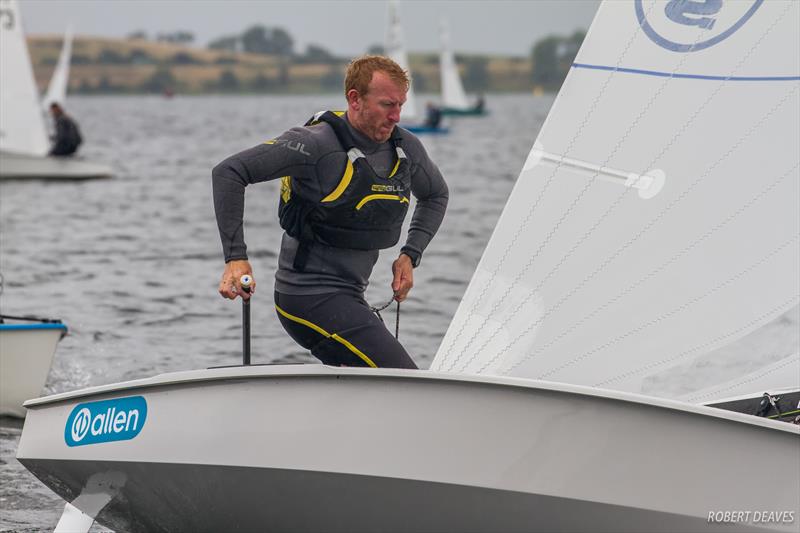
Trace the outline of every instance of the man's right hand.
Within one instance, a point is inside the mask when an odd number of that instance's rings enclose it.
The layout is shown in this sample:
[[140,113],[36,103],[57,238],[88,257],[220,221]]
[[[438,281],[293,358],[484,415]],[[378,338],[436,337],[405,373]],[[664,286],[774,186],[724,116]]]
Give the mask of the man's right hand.
[[[235,299],[238,295],[245,299],[249,299],[251,295],[255,292],[256,284],[249,261],[245,260],[233,260],[226,263],[219,287],[219,292],[222,297],[230,299]],[[242,289],[240,280],[243,275],[249,275],[253,279],[249,294]]]

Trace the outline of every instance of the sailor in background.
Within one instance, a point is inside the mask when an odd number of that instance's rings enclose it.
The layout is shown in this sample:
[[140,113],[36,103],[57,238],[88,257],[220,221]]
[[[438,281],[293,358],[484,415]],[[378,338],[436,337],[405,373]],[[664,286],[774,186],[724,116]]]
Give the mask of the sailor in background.
[[347,112],[319,112],[302,127],[294,127],[276,138],[232,156],[215,167],[212,174],[215,209],[226,264],[219,288],[220,295],[230,299],[251,297],[240,286],[241,275],[253,275],[246,251],[243,229],[245,187],[251,183],[280,179],[279,219],[284,230],[275,282],[275,300],[277,316],[291,337],[327,365],[417,368],[415,363],[366,302],[363,296],[380,251],[398,243],[412,193],[417,200],[406,241],[392,266],[393,278],[391,286],[395,300],[404,301],[413,285],[413,268],[419,266],[422,254],[437,231],[444,216],[449,192],[441,174],[416,136],[397,126],[409,85],[407,73],[392,60],[381,56],[365,56],[353,60],[346,71],[345,86]]
[[424,126],[433,129],[438,129],[440,126],[442,115],[441,110],[431,102],[426,102],[426,116]]
[[53,102],[50,106],[50,112],[54,121],[54,128],[53,145],[49,153],[52,156],[70,156],[74,154],[82,142],[82,137],[77,123],[69,116],[65,112],[61,106],[57,103]]
[[474,109],[479,112],[483,112],[485,107],[485,99],[484,95],[481,93],[477,95],[476,102],[475,101]]

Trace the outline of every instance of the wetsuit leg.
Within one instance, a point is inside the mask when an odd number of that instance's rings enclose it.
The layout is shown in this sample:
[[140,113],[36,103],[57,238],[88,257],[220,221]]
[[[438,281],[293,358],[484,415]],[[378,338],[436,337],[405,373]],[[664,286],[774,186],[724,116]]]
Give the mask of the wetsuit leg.
[[325,364],[336,366],[359,366],[397,368],[418,368],[403,347],[373,312],[363,298],[349,293],[331,293],[316,295],[288,295],[275,292],[276,311],[283,327],[296,342],[308,350]]

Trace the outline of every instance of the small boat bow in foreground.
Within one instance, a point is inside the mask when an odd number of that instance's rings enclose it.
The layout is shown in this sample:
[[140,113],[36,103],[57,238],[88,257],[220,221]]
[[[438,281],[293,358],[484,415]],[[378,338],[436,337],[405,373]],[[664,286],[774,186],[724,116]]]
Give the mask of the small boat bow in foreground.
[[[405,531],[678,531],[717,530],[708,520],[710,512],[732,509],[800,511],[798,483],[800,427],[714,408],[578,386],[518,379],[403,370],[335,368],[318,364],[219,368],[160,375],[152,378],[27,401],[28,414],[16,457],[50,488],[107,527],[127,531],[283,531],[288,530],[371,531],[400,528]],[[768,523],[764,529],[791,530],[785,523]],[[719,524],[720,530],[737,531],[736,524]],[[773,486],[787,487],[779,492],[755,488]],[[93,498],[106,502],[100,507],[91,503]]]

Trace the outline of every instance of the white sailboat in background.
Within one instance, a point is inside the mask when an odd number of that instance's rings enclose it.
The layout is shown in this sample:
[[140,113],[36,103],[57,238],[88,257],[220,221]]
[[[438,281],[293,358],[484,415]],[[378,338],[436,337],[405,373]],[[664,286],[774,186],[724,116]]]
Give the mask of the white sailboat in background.
[[57,64],[51,78],[46,95],[41,101],[46,113],[49,109],[50,104],[55,103],[64,104],[66,100],[68,88],[73,36],[72,28],[70,26],[65,33],[62,47]]
[[483,108],[470,103],[464,90],[456,61],[450,42],[449,28],[447,23],[443,18],[440,23],[440,39],[441,43],[440,54],[440,71],[442,102],[441,111],[443,115],[461,116],[474,115],[480,115],[485,113]]
[[[388,20],[386,41],[385,48],[386,55],[396,62],[403,69],[410,73],[409,63],[405,46],[404,35],[399,14],[399,3],[395,0],[390,0],[388,4]],[[415,119],[417,116],[417,112],[413,86],[411,84],[407,93],[407,99],[402,109],[401,116],[401,120],[406,121]]]
[[[175,373],[32,400],[16,457],[64,499],[108,527],[132,531],[292,530],[369,531],[387,528],[409,531],[795,531],[800,517],[800,426],[756,416],[644,394],[647,376],[741,337],[798,304],[799,225],[800,2],[727,2],[713,15],[717,24],[687,27],[665,16],[665,1],[604,2],[531,152],[430,371],[339,368],[311,365],[232,367]],[[750,511],[748,523],[714,522],[715,511]],[[779,512],[778,518],[753,522],[754,512]]]
[[[109,177],[112,170],[106,166],[88,162],[75,157],[48,157],[49,143],[38,90],[36,86],[23,30],[20,10],[16,0],[4,0],[0,23],[0,179],[46,178],[51,179],[79,179]],[[53,92],[47,98],[60,98],[62,103],[66,94],[71,38],[66,40],[53,78],[50,85]]]
[[0,152],[11,152],[43,157],[48,153],[49,145],[45,124],[42,118],[40,104],[22,26],[17,0],[2,3],[4,7],[0,21],[0,85]]

